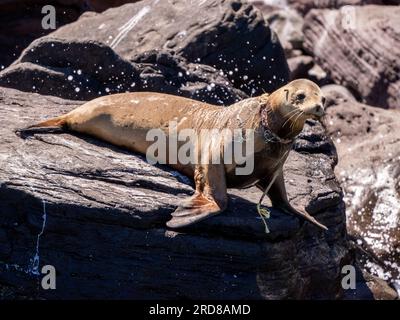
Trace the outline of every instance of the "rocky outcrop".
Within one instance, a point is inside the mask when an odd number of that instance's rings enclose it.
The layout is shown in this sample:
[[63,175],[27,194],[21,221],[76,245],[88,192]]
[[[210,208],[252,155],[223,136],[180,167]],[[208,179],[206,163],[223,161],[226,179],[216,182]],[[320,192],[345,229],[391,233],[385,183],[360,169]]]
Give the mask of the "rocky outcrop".
[[306,16],[304,28],[305,41],[304,46],[314,57],[316,61],[335,83],[343,85],[351,90],[358,99],[370,105],[385,108],[398,108],[400,104],[400,68],[398,58],[400,54],[400,26],[398,19],[400,12],[400,6],[377,6],[369,5],[360,7],[345,7],[341,10],[313,10]]
[[337,9],[346,6],[350,5],[359,6],[373,4],[381,5],[384,4],[395,4],[396,0],[391,0],[393,1],[387,0],[287,0],[288,5],[296,10],[305,16],[311,9]]
[[[398,7],[372,6],[368,4],[399,4],[398,0],[278,1],[252,1],[261,12],[245,2],[236,0],[173,1],[144,0],[100,13],[86,12],[75,22],[31,43],[33,39],[45,34],[40,27],[42,1],[2,1],[0,5],[0,25],[1,67],[18,60],[0,73],[0,85],[29,92],[0,88],[0,291],[0,298],[218,298],[231,299],[307,298],[394,299],[400,291],[399,264],[399,143],[396,122],[398,111],[374,108],[359,101],[385,108],[399,108],[399,50]],[[87,137],[67,134],[38,134],[24,141],[12,131],[41,119],[64,113],[87,100],[101,95],[129,91],[156,91],[176,94],[216,104],[229,104],[248,96],[274,90],[287,79],[310,78],[321,85],[334,82],[345,86],[330,85],[323,88],[329,105],[324,127],[310,120],[295,146],[284,169],[289,197],[296,206],[304,207],[330,228],[326,234],[272,208],[272,217],[269,221],[270,234],[263,233],[263,226],[254,208],[262,192],[255,189],[229,190],[231,202],[227,212],[179,232],[166,229],[165,224],[180,200],[193,192],[190,179],[164,167],[151,167],[143,158]],[[131,1],[63,0],[54,2],[57,10],[67,12],[57,16],[57,27],[75,20],[85,11],[99,11]],[[55,265],[57,272],[57,290],[41,291],[39,284],[41,267],[46,264]],[[342,291],[340,285],[342,264],[351,264],[357,267],[357,289]],[[333,171],[334,167],[344,189],[350,242],[347,238],[342,193]],[[339,165],[335,149],[325,132],[335,141],[339,155]],[[29,45],[19,58],[17,54]]]
[[[248,95],[255,95],[275,90],[288,80],[289,72],[282,47],[274,34],[265,23],[260,13],[251,6],[240,1],[204,1],[198,4],[199,8],[195,10],[184,1],[180,0],[173,6],[163,1],[147,0],[108,10],[100,15],[89,11],[77,21],[33,42],[11,66],[0,73],[0,85],[43,94],[50,94],[69,99],[90,99],[104,94],[129,91],[154,91],[179,94],[200,100],[207,98],[209,102],[217,104],[229,104]],[[210,16],[197,15],[198,9]],[[125,20],[126,24],[121,26],[121,22]]]
[[[397,293],[392,287],[390,287],[386,281],[376,276],[374,276],[364,270],[361,270],[357,265],[356,270],[356,284],[355,289],[350,289],[345,291],[343,298],[345,300],[398,300],[399,295]],[[359,252],[358,247],[355,251]]]
[[266,4],[260,4],[257,6],[263,14],[264,18],[268,23],[271,29],[275,31],[278,36],[281,43],[285,51],[287,57],[290,57],[292,50],[301,50],[304,38],[302,30],[303,26],[303,17],[299,15],[296,10],[289,8],[284,8],[269,6],[264,5]]
[[304,36],[303,32],[304,18],[293,8],[286,6],[280,6],[279,3],[264,1],[251,1],[262,13],[269,26],[277,35],[284,49],[290,72],[290,80],[306,78],[311,80],[322,86],[333,82],[328,75],[314,60],[315,59],[305,51],[303,46],[304,42]]
[[[298,219],[273,209],[269,222],[270,234],[265,234],[263,225],[256,212],[255,204],[262,192],[252,189],[230,191],[231,202],[227,212],[179,232],[166,229],[165,224],[180,200],[193,192],[190,180],[167,168],[150,166],[139,156],[87,137],[67,134],[38,134],[25,141],[14,134],[14,130],[44,118],[54,116],[72,109],[80,102],[18,91],[0,87],[1,150],[0,156],[0,283],[17,291],[19,296],[51,298],[177,298],[206,299],[336,298],[341,295],[340,283],[341,265],[349,261],[346,235],[344,209],[340,189],[333,172],[336,161],[335,150],[319,124],[311,121],[298,140],[284,169],[290,199],[295,206],[303,207],[329,227],[329,232],[324,232],[307,223],[301,224]],[[57,273],[57,290],[41,290],[38,281],[41,267],[48,264],[55,266]]]
[[347,209],[348,230],[358,248],[358,259],[365,268],[373,274],[387,280],[400,291],[400,188],[400,135],[398,121],[400,114],[400,110],[385,110],[358,103],[345,88],[338,86],[328,86],[323,88],[328,100],[327,117],[325,123],[328,133],[335,142],[340,160],[336,168],[336,172],[344,190]]
[[53,31],[52,29],[43,29],[42,24],[42,20],[48,12],[42,14],[42,8],[46,5],[50,4],[55,8],[56,16],[56,28],[77,20],[82,13],[88,10],[93,10],[99,12],[111,7],[119,6],[127,2],[134,2],[134,0],[54,0],[50,2],[45,0],[2,0],[0,4],[0,70],[6,67],[14,61],[19,55],[32,41]]
[[172,6],[169,1],[145,0],[139,2],[110,9],[100,14],[89,12],[82,15],[79,20],[60,28],[50,36],[73,42],[77,40],[84,41],[97,41],[109,46],[125,60],[136,61],[138,55],[150,50],[168,50],[175,55],[185,58],[188,62],[205,64],[222,71],[235,87],[243,91],[247,94],[257,95],[267,91],[272,91],[281,86],[289,77],[287,65],[282,48],[276,36],[265,23],[261,13],[246,2],[237,0],[209,0],[196,2],[183,0],[176,0]]
[[312,68],[314,64],[313,60],[314,59],[310,56],[299,55],[288,59],[288,63],[290,71],[291,71],[291,79],[293,79],[306,78],[308,73]]
[[90,41],[68,41],[50,37],[35,40],[15,63],[0,73],[0,85],[38,93],[57,96],[69,99],[84,100],[89,100],[103,95],[129,91],[154,91],[180,95],[217,104],[230,104],[247,95],[243,92],[233,87],[226,77],[213,68],[205,65],[188,63],[185,59],[170,55],[168,52],[150,51],[136,57],[137,63],[132,63],[120,57],[109,47],[101,43]]

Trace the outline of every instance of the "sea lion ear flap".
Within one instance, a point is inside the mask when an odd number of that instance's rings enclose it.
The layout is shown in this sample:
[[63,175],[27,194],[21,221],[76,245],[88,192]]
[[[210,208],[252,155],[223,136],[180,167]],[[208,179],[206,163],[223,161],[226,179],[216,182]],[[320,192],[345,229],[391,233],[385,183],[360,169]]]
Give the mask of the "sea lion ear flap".
[[289,97],[289,89],[284,89],[284,91],[286,94],[286,101],[288,101]]

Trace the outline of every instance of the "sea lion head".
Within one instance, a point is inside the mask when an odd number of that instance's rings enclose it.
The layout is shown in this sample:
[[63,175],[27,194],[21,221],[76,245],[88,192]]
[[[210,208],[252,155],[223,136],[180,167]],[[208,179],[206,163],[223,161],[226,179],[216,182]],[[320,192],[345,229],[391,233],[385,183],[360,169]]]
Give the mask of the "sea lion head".
[[304,121],[307,119],[318,119],[322,117],[325,112],[324,108],[325,98],[323,95],[321,90],[318,85],[311,81],[306,79],[298,79],[291,82],[272,93],[270,98],[272,101],[272,107],[286,118],[292,116],[293,121]]
[[261,124],[282,138],[288,139],[292,139],[301,132],[307,119],[320,119],[325,113],[324,107],[325,99],[319,86],[310,80],[304,79],[297,79],[278,89],[269,95],[268,94],[261,100],[265,103],[265,107],[261,109]]

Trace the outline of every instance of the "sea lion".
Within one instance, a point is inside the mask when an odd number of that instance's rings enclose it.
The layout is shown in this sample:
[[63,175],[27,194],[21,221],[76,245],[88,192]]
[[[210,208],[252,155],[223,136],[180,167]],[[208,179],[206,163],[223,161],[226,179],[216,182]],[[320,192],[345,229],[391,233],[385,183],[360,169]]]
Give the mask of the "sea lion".
[[[236,175],[239,164],[234,161],[230,164],[212,162],[207,160],[201,163],[189,164],[166,162],[172,167],[193,179],[195,183],[195,194],[181,203],[172,215],[172,219],[166,225],[172,228],[184,227],[222,212],[228,206],[227,187],[243,188],[255,185],[268,194],[273,206],[279,208],[288,213],[297,215],[324,229],[328,229],[307,213],[293,208],[287,198],[282,168],[295,138],[302,130],[307,118],[319,119],[324,113],[324,98],[318,85],[306,79],[297,79],[270,94],[264,94],[260,96],[246,99],[227,107],[217,106],[177,96],[151,92],[122,93],[100,97],[86,103],[66,114],[19,130],[19,134],[29,134],[37,132],[53,132],[58,130],[84,133],[135,152],[146,154],[147,150],[154,142],[145,140],[150,129],[159,128],[167,134],[171,120],[177,121],[177,132],[190,128],[198,132],[202,129],[253,130],[253,151],[250,156],[254,157],[254,170],[248,175]],[[211,145],[214,151],[221,152],[220,143]],[[208,137],[199,139],[199,143],[196,148],[207,142]]]

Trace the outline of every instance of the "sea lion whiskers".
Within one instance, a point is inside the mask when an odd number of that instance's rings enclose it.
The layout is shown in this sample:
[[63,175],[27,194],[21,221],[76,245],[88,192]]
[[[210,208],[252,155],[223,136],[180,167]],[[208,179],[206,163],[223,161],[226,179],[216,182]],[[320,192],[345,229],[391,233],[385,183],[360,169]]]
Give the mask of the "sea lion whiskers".
[[290,128],[291,126],[291,133],[294,132],[295,128],[296,127],[294,127],[298,120],[303,114],[304,116],[304,111],[302,110],[300,110],[300,112],[293,122],[292,121]]
[[297,114],[302,112],[302,111],[298,109],[293,109],[295,110],[290,111],[287,116],[284,117],[288,117],[286,121],[283,123],[282,127],[285,127],[286,123],[288,123],[294,116],[299,115]]

